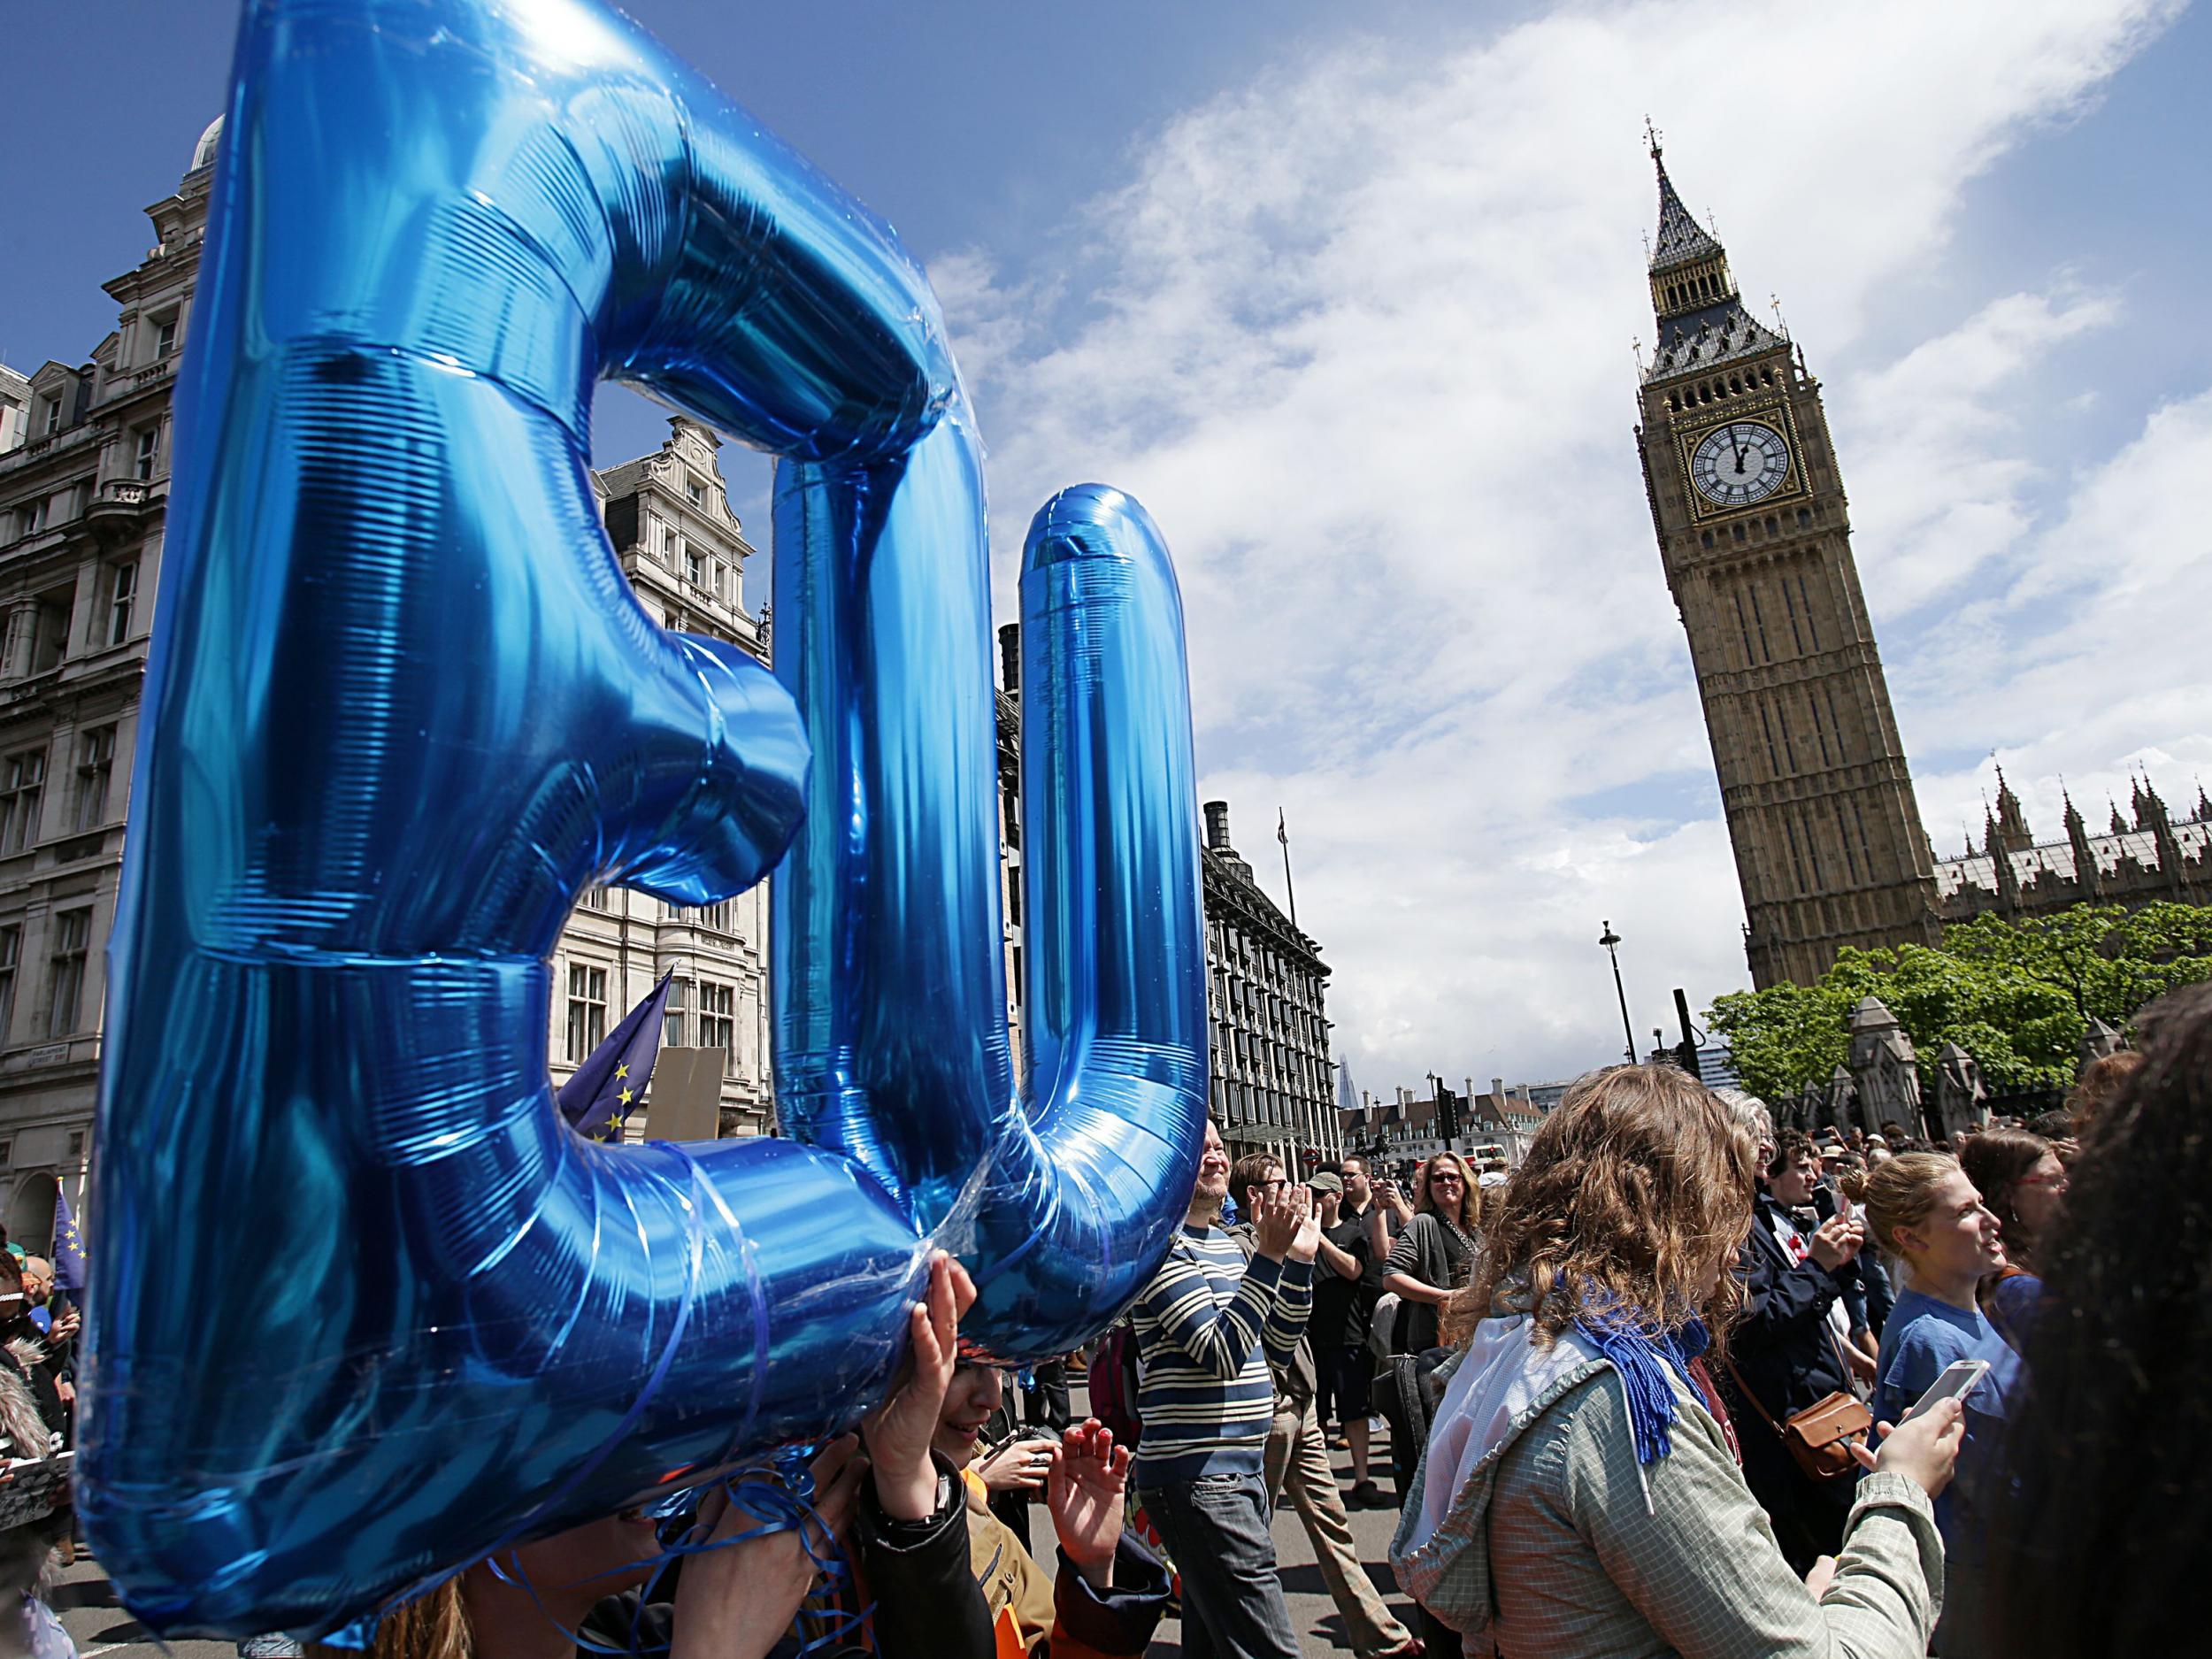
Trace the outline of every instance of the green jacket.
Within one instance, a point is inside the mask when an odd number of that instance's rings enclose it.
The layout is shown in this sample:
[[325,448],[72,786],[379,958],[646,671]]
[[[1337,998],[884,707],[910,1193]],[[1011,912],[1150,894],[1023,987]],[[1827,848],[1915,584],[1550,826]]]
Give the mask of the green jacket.
[[1787,1565],[1717,1424],[1698,1395],[1669,1371],[1678,1407],[1669,1456],[1639,1465],[1621,1386],[1611,1365],[1571,1334],[1541,1350],[1528,1341],[1529,1321],[1517,1315],[1483,1321],[1453,1367],[1391,1555],[1400,1583],[1447,1625],[1464,1632],[1469,1659],[1920,1659],[1941,1606],[1943,1555],[1929,1499],[1918,1486],[1898,1474],[1871,1474],[1861,1480],[1836,1578],[1817,1601]]

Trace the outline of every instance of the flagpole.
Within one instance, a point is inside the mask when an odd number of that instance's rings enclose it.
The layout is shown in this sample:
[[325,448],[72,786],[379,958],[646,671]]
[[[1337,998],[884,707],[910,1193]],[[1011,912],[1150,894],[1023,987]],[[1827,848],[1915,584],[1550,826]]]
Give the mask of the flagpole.
[[1286,818],[1282,809],[1279,806],[1279,824],[1278,839],[1281,845],[1290,917],[1294,928],[1297,927],[1297,918]]

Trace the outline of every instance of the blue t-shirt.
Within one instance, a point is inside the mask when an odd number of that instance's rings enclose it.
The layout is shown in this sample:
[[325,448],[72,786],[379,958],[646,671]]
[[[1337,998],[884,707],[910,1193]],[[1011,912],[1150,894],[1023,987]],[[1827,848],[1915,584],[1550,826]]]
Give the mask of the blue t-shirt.
[[1962,1359],[1985,1360],[1992,1368],[1965,1402],[1965,1438],[1953,1483],[1934,1502],[1937,1523],[1947,1551],[1962,1561],[1978,1563],[1984,1556],[1983,1536],[1986,1502],[1977,1492],[1985,1461],[1995,1462],[2008,1400],[2016,1388],[2020,1368],[2016,1356],[1978,1310],[1967,1311],[1909,1288],[1900,1294],[1882,1333],[1875,1406],[1877,1419],[1897,1424],[1949,1365]]
[[2016,1351],[2022,1351],[2042,1294],[2041,1279],[2033,1274],[2019,1273],[2001,1279],[1987,1294],[1985,1310],[1990,1321],[2001,1337]]

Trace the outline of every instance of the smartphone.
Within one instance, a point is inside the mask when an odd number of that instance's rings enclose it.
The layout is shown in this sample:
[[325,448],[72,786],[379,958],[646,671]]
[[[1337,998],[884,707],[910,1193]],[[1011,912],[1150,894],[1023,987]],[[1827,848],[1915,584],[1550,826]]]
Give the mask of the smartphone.
[[1907,1421],[1943,1400],[1955,1398],[1962,1401],[1981,1382],[1991,1368],[1990,1362],[1969,1359],[1955,1362],[1947,1367],[1905,1415]]

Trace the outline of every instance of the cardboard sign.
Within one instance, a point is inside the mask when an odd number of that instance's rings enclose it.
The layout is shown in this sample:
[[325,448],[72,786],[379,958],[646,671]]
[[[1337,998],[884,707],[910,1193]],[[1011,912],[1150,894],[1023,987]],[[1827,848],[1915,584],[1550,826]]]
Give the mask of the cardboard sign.
[[728,1058],[722,1048],[661,1048],[655,1064],[648,1092],[645,1139],[664,1141],[706,1141],[718,1138],[721,1089]]

